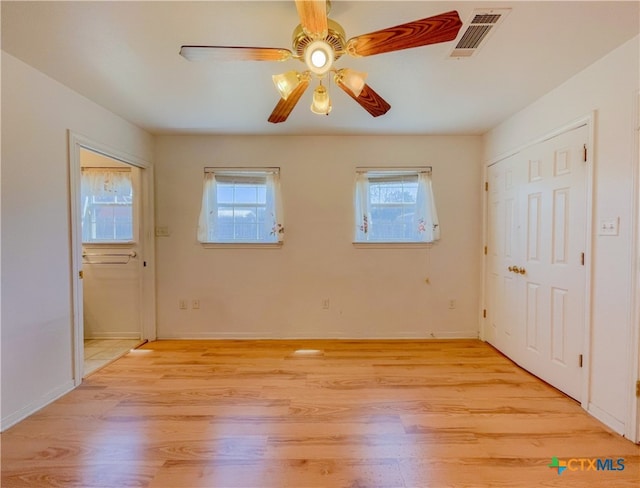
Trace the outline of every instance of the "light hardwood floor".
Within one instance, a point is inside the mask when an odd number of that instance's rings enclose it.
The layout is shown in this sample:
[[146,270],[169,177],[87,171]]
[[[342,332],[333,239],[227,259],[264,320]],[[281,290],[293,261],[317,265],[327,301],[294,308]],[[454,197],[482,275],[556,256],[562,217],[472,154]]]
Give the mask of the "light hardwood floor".
[[[2,487],[155,488],[278,488],[575,487],[637,487],[640,476],[640,447],[612,432],[583,411],[577,403],[520,369],[482,341],[161,341],[146,344],[91,376],[77,389],[2,434]],[[623,458],[624,470],[604,471],[581,469],[561,473],[548,466],[554,456],[565,462],[574,459],[611,459],[614,467]],[[579,469],[580,460],[570,464]]]

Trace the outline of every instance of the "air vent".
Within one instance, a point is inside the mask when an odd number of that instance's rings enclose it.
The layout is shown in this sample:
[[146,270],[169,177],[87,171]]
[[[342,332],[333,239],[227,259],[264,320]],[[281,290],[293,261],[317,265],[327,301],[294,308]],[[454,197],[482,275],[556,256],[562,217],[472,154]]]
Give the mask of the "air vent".
[[467,27],[463,32],[458,42],[452,51],[449,57],[456,58],[467,58],[473,56],[495,30],[498,25],[502,22],[511,9],[506,8],[504,9],[475,9],[472,13]]

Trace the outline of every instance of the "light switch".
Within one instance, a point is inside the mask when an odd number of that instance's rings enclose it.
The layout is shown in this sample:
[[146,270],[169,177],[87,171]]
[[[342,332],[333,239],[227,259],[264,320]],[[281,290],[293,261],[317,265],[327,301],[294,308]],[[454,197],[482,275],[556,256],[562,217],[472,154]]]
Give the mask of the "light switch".
[[619,217],[611,218],[600,219],[598,227],[598,234],[602,236],[617,236],[619,233]]
[[155,229],[155,236],[158,237],[167,237],[170,235],[168,226],[157,226]]

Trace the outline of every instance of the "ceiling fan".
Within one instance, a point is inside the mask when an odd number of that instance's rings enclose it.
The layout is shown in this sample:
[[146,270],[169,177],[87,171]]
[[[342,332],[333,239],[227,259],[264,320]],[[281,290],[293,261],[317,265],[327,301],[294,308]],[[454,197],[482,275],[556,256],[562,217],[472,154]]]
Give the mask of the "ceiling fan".
[[189,61],[215,60],[284,61],[292,58],[300,60],[307,66],[301,73],[294,70],[273,76],[273,81],[281,97],[267,121],[274,123],[284,122],[288,117],[313,79],[319,80],[318,86],[314,89],[311,110],[315,113],[328,115],[331,110],[331,103],[328,92],[323,82],[328,83],[332,74],[335,84],[344,91],[374,117],[385,114],[390,108],[389,104],[365,82],[367,74],[347,68],[336,69],[333,64],[344,54],[362,57],[455,40],[462,23],[456,10],[346,39],[345,32],[341,25],[329,18],[330,0],[295,0],[300,22],[293,32],[292,50],[281,48],[257,47],[183,45],[179,53]]

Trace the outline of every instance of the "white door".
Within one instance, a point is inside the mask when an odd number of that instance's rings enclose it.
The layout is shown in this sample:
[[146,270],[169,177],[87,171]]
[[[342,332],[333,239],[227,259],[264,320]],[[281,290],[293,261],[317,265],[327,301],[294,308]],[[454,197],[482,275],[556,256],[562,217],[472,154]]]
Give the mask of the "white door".
[[586,193],[587,163],[583,160],[589,130],[583,126],[535,145],[489,168],[487,281],[488,315],[487,340],[524,368],[576,399],[581,397],[581,358],[585,320],[585,275],[584,258],[587,208]]
[[488,324],[486,340],[510,357],[517,353],[519,328],[517,327],[519,307],[507,305],[519,303],[521,298],[518,276],[510,271],[520,261],[519,210],[518,190],[524,179],[524,169],[516,155],[495,164],[489,168],[488,175],[489,194],[488,199],[487,268],[487,281],[486,286],[487,294]]

